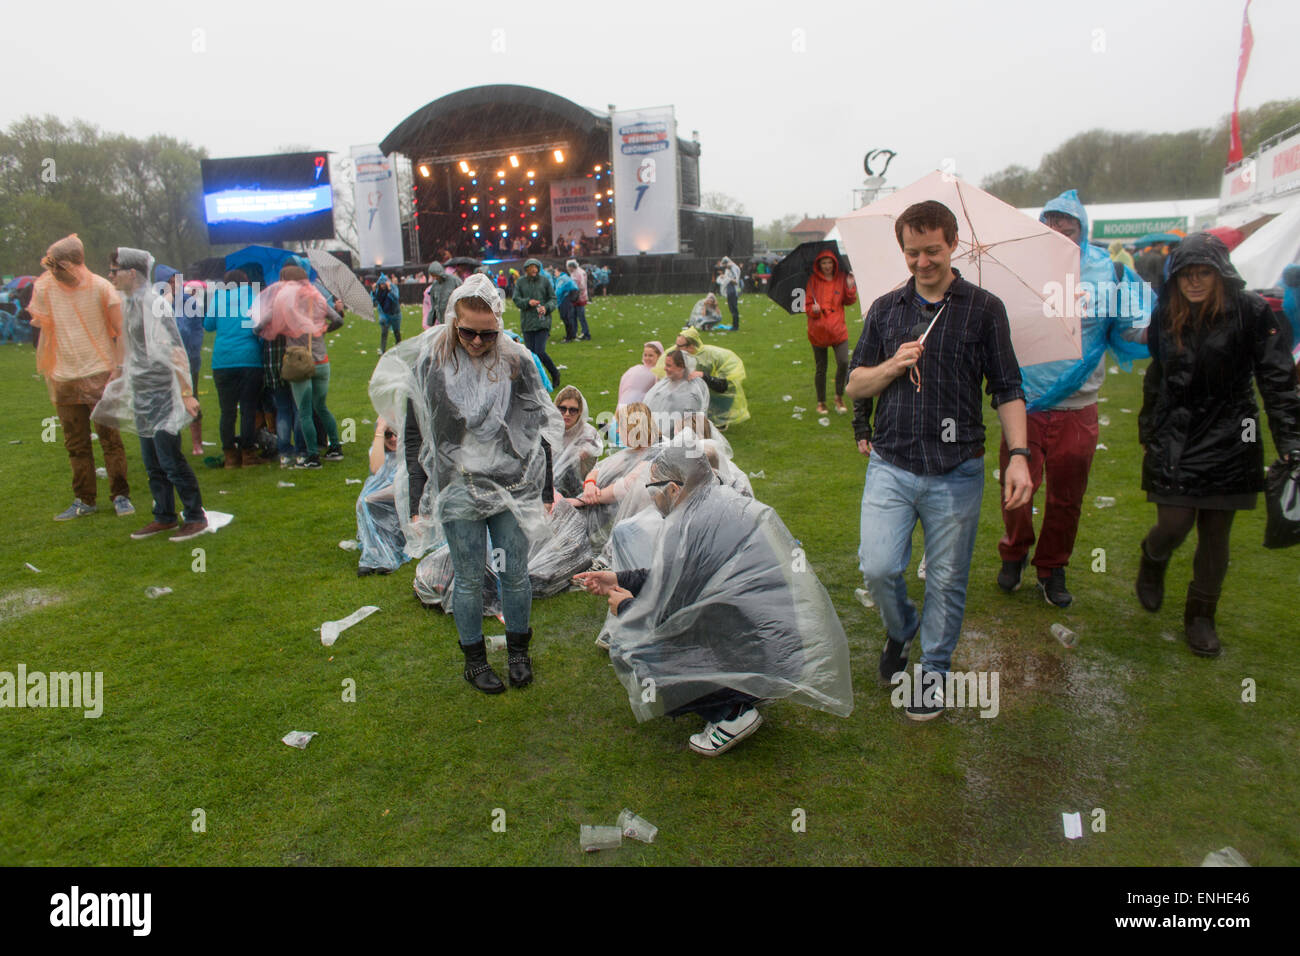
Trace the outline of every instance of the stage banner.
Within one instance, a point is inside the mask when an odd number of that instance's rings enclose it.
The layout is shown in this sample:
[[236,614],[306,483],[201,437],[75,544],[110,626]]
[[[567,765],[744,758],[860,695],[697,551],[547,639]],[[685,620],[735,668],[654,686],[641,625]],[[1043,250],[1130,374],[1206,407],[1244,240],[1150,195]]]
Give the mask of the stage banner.
[[553,182],[550,187],[551,237],[552,247],[560,237],[571,243],[596,234],[597,220],[604,217],[598,214],[597,200],[595,194],[603,183],[592,179],[575,179]]
[[676,123],[672,106],[651,109],[613,112],[611,116],[611,152],[614,168],[616,246],[618,254],[658,253],[673,254],[679,252]]
[[392,156],[385,157],[376,145],[351,146],[351,154],[355,170],[354,207],[360,255],[359,267],[364,268],[379,266],[399,266],[404,262],[397,190],[396,165]]

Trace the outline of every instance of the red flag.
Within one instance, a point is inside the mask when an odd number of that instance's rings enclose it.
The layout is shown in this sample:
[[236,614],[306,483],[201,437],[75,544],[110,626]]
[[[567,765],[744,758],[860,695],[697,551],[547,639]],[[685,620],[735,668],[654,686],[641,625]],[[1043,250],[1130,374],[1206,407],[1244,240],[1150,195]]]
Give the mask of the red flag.
[[1238,113],[1241,88],[1248,68],[1250,55],[1253,45],[1253,35],[1249,19],[1249,9],[1251,0],[1246,0],[1243,16],[1243,22],[1233,110],[1231,118],[1230,137],[1228,160],[1229,165],[1239,162],[1245,157],[1241,138]]

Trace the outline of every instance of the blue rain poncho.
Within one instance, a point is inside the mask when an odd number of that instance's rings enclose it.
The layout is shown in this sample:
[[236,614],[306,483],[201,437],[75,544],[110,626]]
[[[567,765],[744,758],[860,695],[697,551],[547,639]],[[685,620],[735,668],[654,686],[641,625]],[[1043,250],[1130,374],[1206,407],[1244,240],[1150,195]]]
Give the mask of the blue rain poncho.
[[389,571],[395,570],[411,558],[404,551],[405,541],[396,507],[394,485],[399,463],[399,455],[395,452],[387,452],[380,469],[366,479],[356,502],[357,539],[360,544],[359,566]]
[[652,466],[652,481],[673,480],[684,490],[675,505],[668,506],[665,492],[657,492],[656,509],[668,511],[656,536],[648,575],[638,595],[609,625],[610,659],[638,720],[686,712],[693,702],[725,688],[763,700],[784,699],[845,717],[852,712],[853,702],[847,639],[828,595],[774,510],[721,485],[703,457],[680,445],[664,448]]
[[1076,190],[1069,190],[1045,204],[1039,220],[1044,223],[1049,212],[1063,213],[1079,220],[1081,229],[1080,287],[1089,293],[1081,319],[1082,357],[1020,367],[1028,411],[1041,411],[1054,408],[1080,390],[1097,371],[1109,349],[1119,367],[1130,371],[1133,360],[1150,357],[1144,342],[1153,304],[1150,288],[1130,269],[1123,266],[1123,283],[1116,283],[1116,265],[1106,252],[1088,242],[1089,219]]

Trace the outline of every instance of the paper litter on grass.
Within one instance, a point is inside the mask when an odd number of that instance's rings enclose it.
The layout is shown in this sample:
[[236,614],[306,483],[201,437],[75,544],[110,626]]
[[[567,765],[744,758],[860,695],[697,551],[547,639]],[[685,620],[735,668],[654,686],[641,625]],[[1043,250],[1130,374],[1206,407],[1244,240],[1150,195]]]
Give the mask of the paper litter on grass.
[[830,421],[828,417],[820,417],[818,420],[819,425],[826,427],[830,426]]
[[341,633],[372,614],[380,610],[377,606],[366,605],[360,608],[345,618],[337,621],[329,621],[322,623],[320,631],[321,643],[325,646],[333,646]]
[[208,509],[206,513],[208,521],[208,526],[203,533],[215,533],[220,529],[231,523],[233,519],[233,514],[225,513]]
[[758,472],[749,472],[749,477],[754,478],[766,478],[765,471],[760,469]]
[[37,573],[42,573],[41,570],[30,563],[25,563],[25,567],[31,571]]
[[1080,839],[1083,835],[1080,812],[1068,813],[1063,812],[1062,817],[1064,829],[1064,834],[1067,839]]
[[285,488],[290,488],[295,487],[295,483],[282,480],[278,482],[278,487]]
[[359,546],[357,540],[340,540],[338,547],[346,551],[357,551]]
[[319,734],[315,732],[291,731],[282,738],[282,742],[292,747],[299,749],[305,749],[313,737]]
[[97,478],[106,479],[108,475],[106,467],[102,466],[96,467],[96,474]]
[[1201,867],[1249,867],[1250,865],[1240,853],[1231,846],[1227,846],[1217,851],[1209,853],[1201,863]]
[[782,396],[782,402],[788,402],[792,400],[792,395],[787,394]]
[[1096,447],[1097,450],[1108,450],[1108,446],[1103,443],[1098,443]]
[[345,485],[363,484],[363,479],[351,478],[345,478]]
[[146,597],[153,599],[169,594],[174,593],[170,587],[148,586],[145,590]]

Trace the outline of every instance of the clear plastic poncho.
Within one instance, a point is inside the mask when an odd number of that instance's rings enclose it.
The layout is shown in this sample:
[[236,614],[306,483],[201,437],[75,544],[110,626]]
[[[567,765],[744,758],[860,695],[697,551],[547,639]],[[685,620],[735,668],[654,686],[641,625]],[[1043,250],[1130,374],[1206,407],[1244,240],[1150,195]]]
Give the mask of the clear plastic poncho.
[[356,502],[357,538],[360,544],[359,566],[394,571],[411,558],[404,551],[404,536],[397,512],[394,487],[400,456],[397,452],[385,453],[384,462],[377,471],[366,479]]
[[192,388],[189,360],[169,303],[156,292],[147,277],[152,275],[153,257],[144,251],[122,247],[117,250],[119,268],[135,270],[140,279],[135,291],[121,294],[124,345],[123,374],[108,383],[100,400],[91,413],[91,420],[107,427],[135,432],[143,438],[152,438],[156,433],[179,434],[192,419],[184,404],[183,395]]
[[611,488],[615,499],[613,503],[583,506],[579,509],[586,522],[592,553],[597,555],[604,549],[614,524],[652,505],[644,484],[648,481],[650,463],[661,448],[657,444],[640,448],[624,448],[597,464],[588,477],[594,477],[598,489]]
[[[402,453],[395,481],[395,499],[409,554],[417,558],[443,542],[441,523],[450,520],[480,520],[509,509],[531,542],[547,533],[542,500],[546,463],[543,441],[554,451],[562,445],[563,422],[538,375],[529,351],[505,335],[498,335],[494,349],[481,358],[473,358],[453,337],[458,335],[451,324],[436,326],[383,354],[368,387],[374,408],[392,426],[404,444],[409,424],[421,438],[417,464],[426,479],[419,501],[411,501],[407,456]],[[501,329],[501,301],[488,278],[475,275],[453,291],[448,308],[450,314],[460,300],[474,295],[491,307]]]
[[661,432],[670,438],[681,428],[686,417],[708,412],[710,391],[702,379],[688,377],[695,368],[694,357],[686,355],[686,376],[676,382],[666,376],[655,383],[646,394],[644,402],[654,415]]
[[721,322],[722,316],[715,294],[710,293],[704,298],[696,302],[692,309],[688,322],[690,326],[698,329],[709,330]]
[[563,397],[576,395],[582,408],[577,422],[565,431],[562,446],[557,453],[553,453],[553,481],[555,489],[563,497],[576,497],[581,494],[584,480],[604,450],[604,442],[596,428],[589,421],[589,408],[583,392],[573,386],[567,386],[556,395],[557,406]]
[[656,541],[647,579],[632,604],[610,624],[611,660],[638,720],[683,712],[694,702],[725,687],[763,700],[784,699],[846,717],[853,705],[847,640],[828,595],[774,510],[719,484],[704,458],[681,447],[669,447],[654,461],[652,481],[670,479],[682,485],[682,496],[666,516]]

